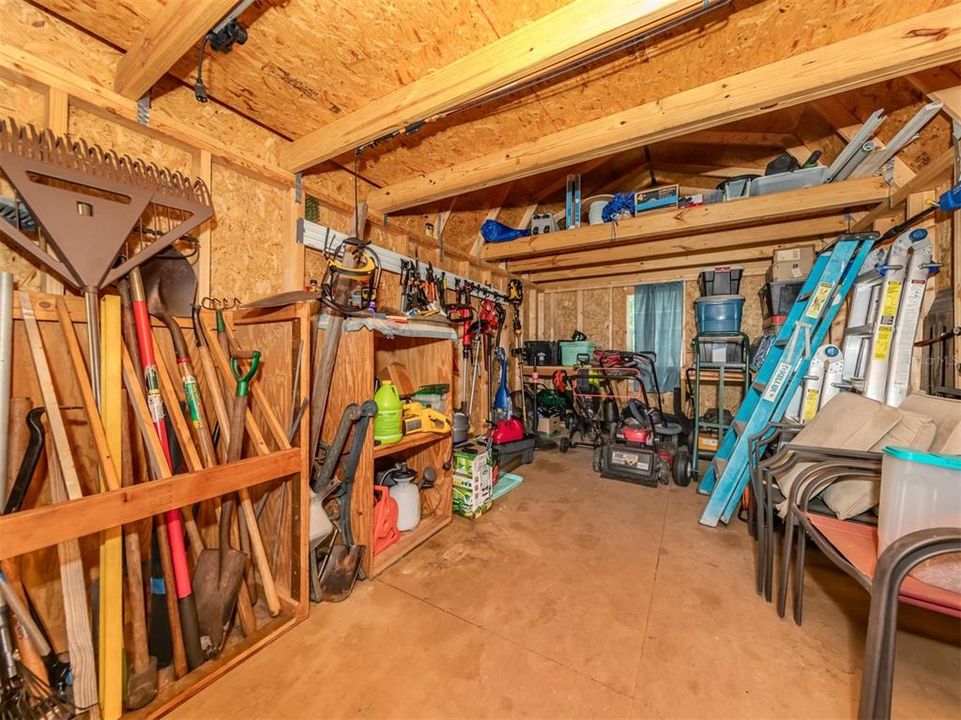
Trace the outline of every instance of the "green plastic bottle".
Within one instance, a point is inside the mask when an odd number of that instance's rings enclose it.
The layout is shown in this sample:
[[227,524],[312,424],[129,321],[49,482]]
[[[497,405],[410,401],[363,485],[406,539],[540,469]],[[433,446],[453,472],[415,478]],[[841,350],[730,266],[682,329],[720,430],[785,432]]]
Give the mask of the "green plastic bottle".
[[373,398],[378,408],[377,414],[374,419],[374,441],[384,445],[397,443],[403,438],[402,402],[396,387],[390,381],[383,381]]

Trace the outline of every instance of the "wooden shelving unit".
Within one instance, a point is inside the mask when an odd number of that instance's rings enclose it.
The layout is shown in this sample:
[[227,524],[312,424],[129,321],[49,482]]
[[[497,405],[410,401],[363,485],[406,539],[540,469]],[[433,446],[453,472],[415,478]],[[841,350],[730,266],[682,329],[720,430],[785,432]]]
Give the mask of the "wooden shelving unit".
[[[372,427],[367,436],[355,477],[352,497],[351,520],[355,541],[368,547],[363,567],[368,576],[375,576],[450,523],[452,515],[452,472],[442,468],[452,453],[451,436],[423,433],[407,436],[395,444],[374,446]],[[402,363],[415,387],[433,384],[447,384],[453,386],[452,339],[432,337],[389,336],[364,327],[343,334],[339,347],[335,374],[324,423],[323,440],[330,441],[346,405],[364,402],[374,395],[375,377],[391,363]],[[433,512],[423,515],[417,528],[404,533],[398,542],[378,554],[373,553],[373,484],[375,473],[402,460],[419,473],[430,466],[438,473],[434,489],[426,492],[434,493]],[[411,331],[413,323],[404,327]]]

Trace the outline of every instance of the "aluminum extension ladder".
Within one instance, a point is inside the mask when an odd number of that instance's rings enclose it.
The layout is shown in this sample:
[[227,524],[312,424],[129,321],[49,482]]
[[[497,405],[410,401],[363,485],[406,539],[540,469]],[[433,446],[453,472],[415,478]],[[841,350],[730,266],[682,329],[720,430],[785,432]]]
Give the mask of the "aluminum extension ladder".
[[842,234],[830,248],[820,253],[798,297],[736,415],[731,432],[727,433],[699,487],[699,492],[711,494],[700,520],[703,525],[716,526],[719,521],[728,522],[735,511],[748,481],[750,438],[761,432],[769,422],[780,421],[807,372],[814,353],[824,340],[832,323],[870,254],[878,233]]
[[784,416],[793,421],[805,424],[813,419],[821,408],[842,390],[843,384],[843,358],[840,347],[829,343],[821,345],[815,353],[801,387],[796,391]]
[[[909,389],[912,353],[923,301],[924,291],[928,278],[937,271],[937,265],[932,262],[932,246],[927,229],[918,228],[903,233],[896,238],[889,251],[875,250],[866,264],[866,271],[857,279],[843,342],[843,386],[861,392],[864,396],[896,407],[901,404]],[[879,263],[878,252],[885,253]]]

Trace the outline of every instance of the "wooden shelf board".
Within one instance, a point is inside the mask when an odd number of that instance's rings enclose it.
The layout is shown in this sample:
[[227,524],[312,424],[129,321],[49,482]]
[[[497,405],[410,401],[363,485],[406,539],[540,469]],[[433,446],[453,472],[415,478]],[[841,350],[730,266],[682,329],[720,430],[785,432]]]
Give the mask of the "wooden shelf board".
[[436,514],[422,519],[419,525],[413,530],[403,533],[399,541],[373,557],[372,564],[372,574],[375,576],[400,559],[406,554],[421,544],[444,527],[451,523],[452,519],[451,515],[440,515]]
[[388,445],[375,445],[373,451],[374,459],[388,456],[434,443],[445,438],[449,438],[450,434],[424,432],[406,436],[400,441],[396,443]]

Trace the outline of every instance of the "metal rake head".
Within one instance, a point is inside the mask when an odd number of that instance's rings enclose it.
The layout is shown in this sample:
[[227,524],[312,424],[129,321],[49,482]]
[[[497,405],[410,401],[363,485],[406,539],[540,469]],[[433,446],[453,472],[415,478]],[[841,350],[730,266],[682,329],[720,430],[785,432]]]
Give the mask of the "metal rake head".
[[[97,289],[110,284],[213,216],[210,195],[205,184],[176,172],[76,140],[10,121],[0,122],[0,169],[18,193],[14,203],[23,202],[58,256],[46,253],[15,224],[0,218],[0,232],[21,250],[77,289]],[[128,259],[116,265],[117,259],[122,253]]]

